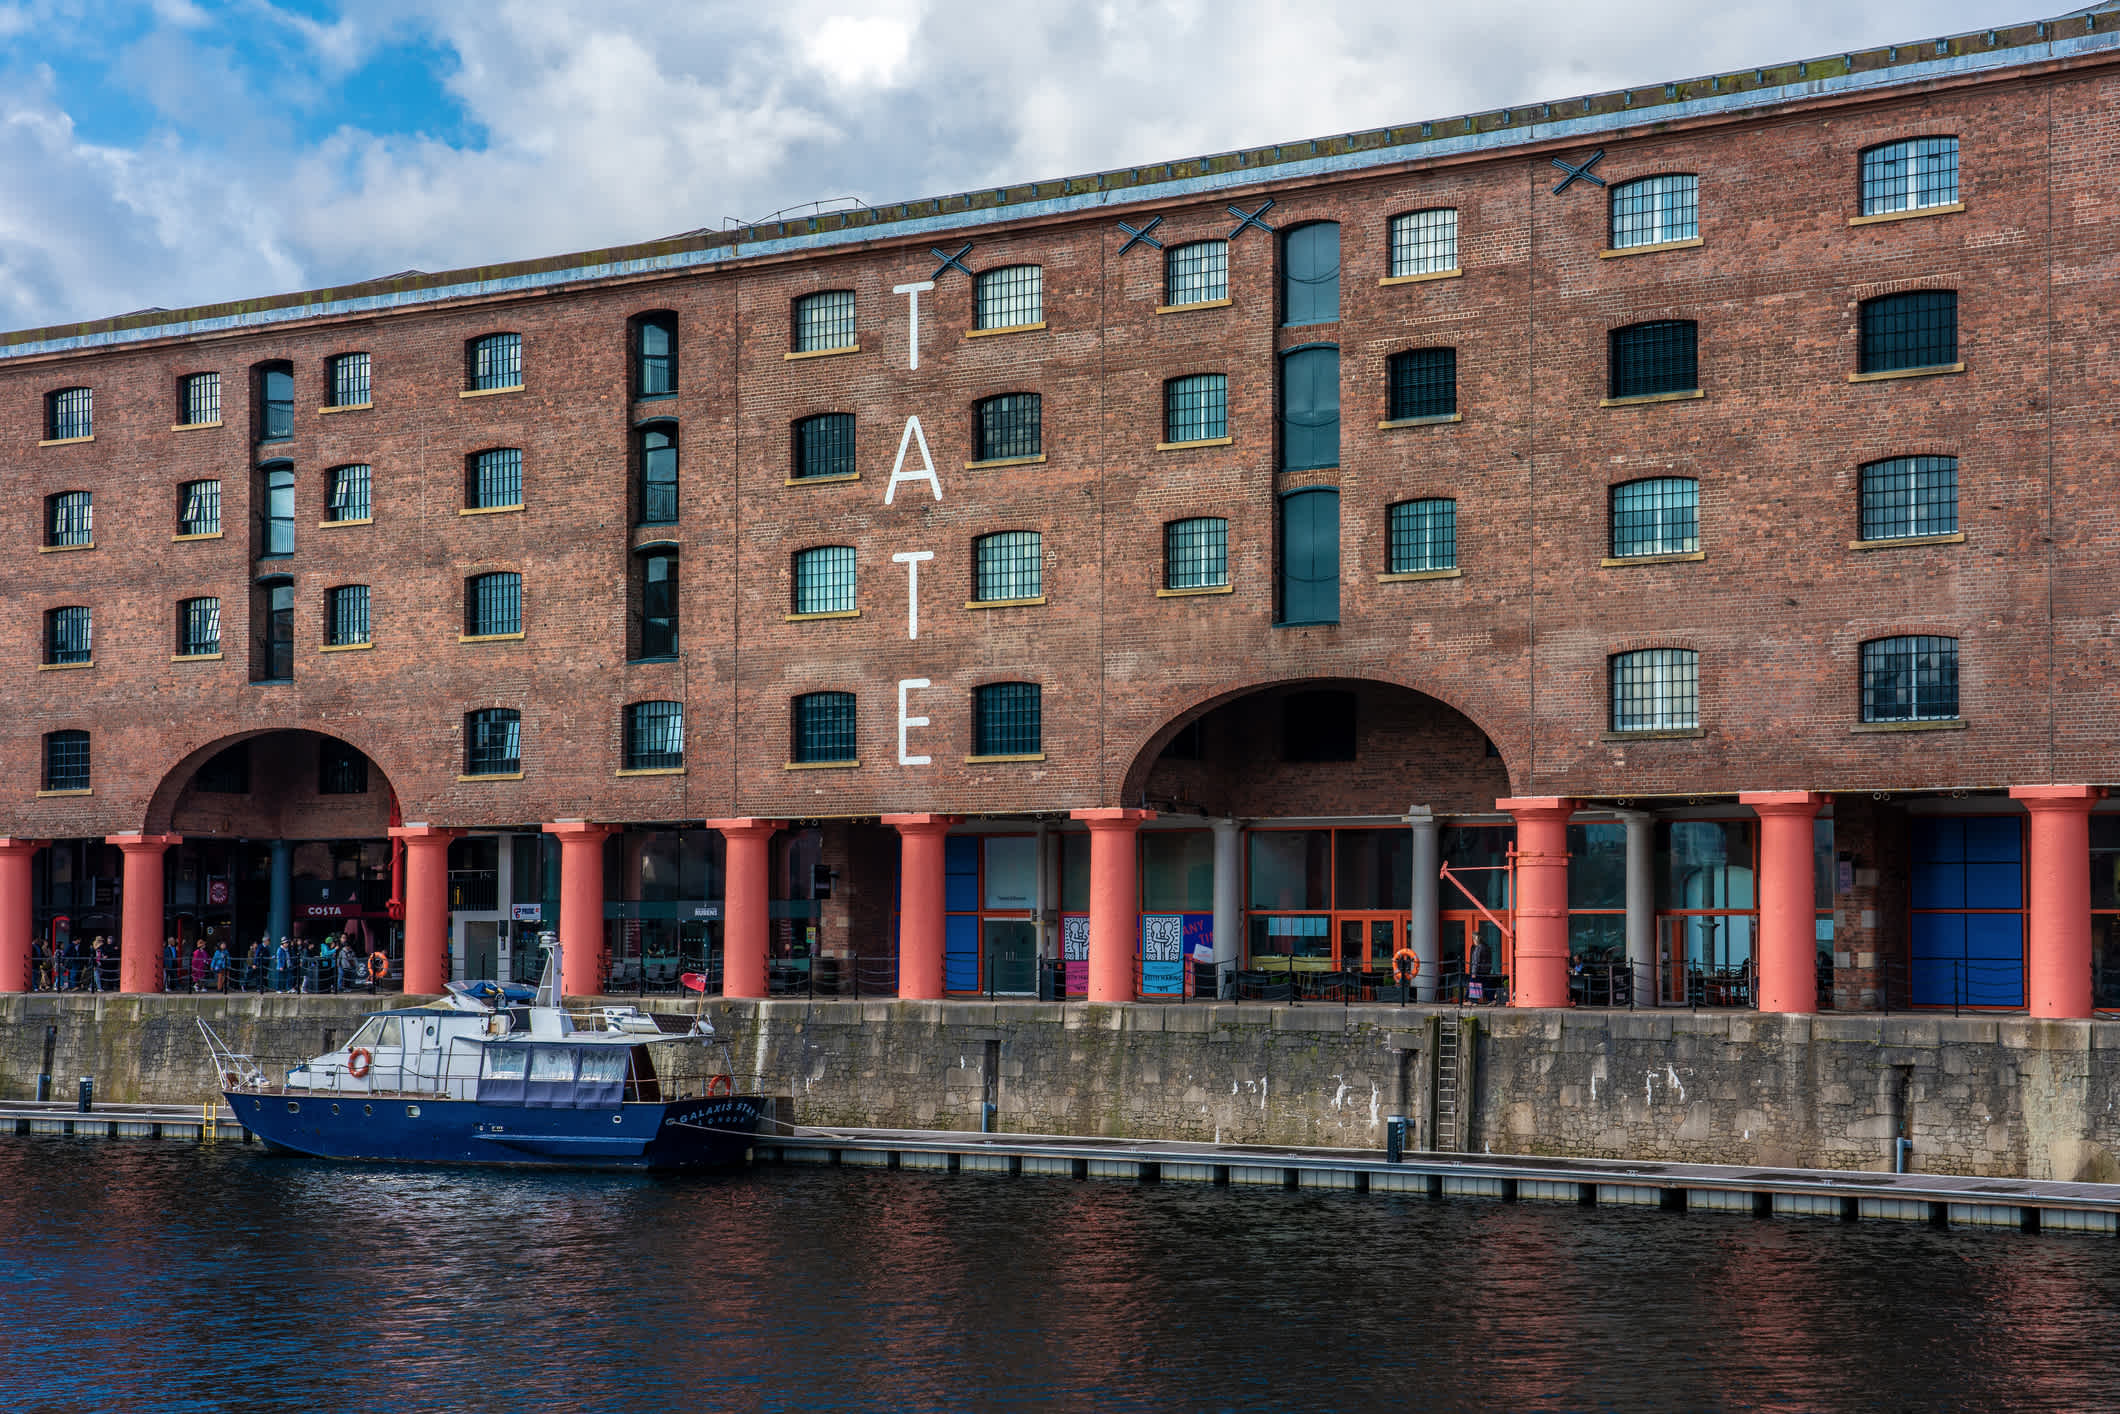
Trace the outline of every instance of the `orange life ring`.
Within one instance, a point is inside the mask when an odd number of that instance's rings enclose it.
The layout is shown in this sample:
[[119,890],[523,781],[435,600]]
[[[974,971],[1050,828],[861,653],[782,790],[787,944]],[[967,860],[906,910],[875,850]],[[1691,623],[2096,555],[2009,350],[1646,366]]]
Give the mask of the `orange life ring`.
[[1402,948],[1393,953],[1392,968],[1395,979],[1402,985],[1410,983],[1419,975],[1420,961],[1416,952],[1410,948]]
[[372,978],[377,981],[383,980],[387,975],[390,966],[388,956],[380,948],[368,956],[368,970]]
[[347,1072],[351,1078],[364,1078],[368,1076],[372,1067],[372,1054],[367,1048],[355,1047],[348,1053]]
[[709,1098],[721,1098],[733,1094],[733,1081],[728,1074],[717,1074],[709,1080],[706,1093]]

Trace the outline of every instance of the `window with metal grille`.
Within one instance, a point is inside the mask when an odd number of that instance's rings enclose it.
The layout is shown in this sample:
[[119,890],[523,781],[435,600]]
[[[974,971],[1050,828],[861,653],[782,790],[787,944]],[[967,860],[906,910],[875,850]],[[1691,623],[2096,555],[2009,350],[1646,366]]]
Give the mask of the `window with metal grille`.
[[1940,636],[1901,636],[1865,642],[1861,647],[1861,705],[1863,722],[1883,722],[1957,719],[1959,715],[1959,640]]
[[1861,154],[1861,206],[1863,215],[1885,214],[1954,204],[1959,201],[1959,140],[1955,137],[1924,137],[1897,141],[1867,148]]
[[228,747],[202,764],[193,776],[193,788],[203,793],[245,795],[251,791],[251,762],[248,742]]
[[798,479],[856,475],[856,418],[852,413],[827,413],[803,419],[795,424],[792,441],[793,457],[793,476]]
[[1394,421],[1453,416],[1457,413],[1455,348],[1412,349],[1391,355],[1387,363],[1388,393],[1387,419]]
[[466,507],[470,509],[495,509],[523,506],[522,451],[516,448],[494,448],[474,453],[467,460]]
[[975,281],[975,327],[981,329],[1013,328],[1042,322],[1042,267],[1038,265],[1015,265],[982,272]]
[[625,707],[623,729],[623,763],[626,770],[675,770],[684,766],[683,704],[673,701],[645,701]]
[[179,515],[177,533],[185,536],[218,534],[222,531],[221,510],[221,483],[218,479],[188,482],[179,486]]
[[979,537],[974,540],[974,600],[981,602],[1033,599],[1042,595],[1042,536],[1037,531],[1005,531]]
[[637,433],[636,461],[638,478],[637,497],[637,524],[675,524],[679,514],[678,491],[679,463],[678,431],[674,423],[664,423],[642,428]]
[[334,647],[370,643],[370,587],[365,585],[346,585],[327,590],[327,643]]
[[1614,186],[1611,190],[1611,243],[1614,250],[1697,238],[1698,234],[1698,178],[1690,174],[1671,174],[1644,178]]
[[283,360],[257,365],[254,370],[254,386],[256,401],[256,438],[261,441],[287,440],[293,436],[294,404],[294,385],[292,365]]
[[678,341],[676,316],[670,313],[659,312],[639,316],[635,322],[634,349],[635,371],[635,396],[639,398],[661,397],[678,392]]
[[331,489],[328,504],[328,521],[337,522],[372,520],[372,468],[364,464],[352,464],[334,468],[331,473]]
[[47,395],[47,439],[54,440],[85,438],[93,435],[93,392],[89,387],[74,387],[55,391]]
[[484,709],[467,714],[465,721],[465,774],[471,776],[512,775],[522,772],[520,714],[515,709]]
[[86,546],[93,544],[92,507],[92,494],[86,491],[68,491],[48,497],[46,507],[46,544],[53,546]]
[[293,679],[294,613],[294,590],[291,578],[276,577],[254,584],[251,598],[252,648],[252,682],[287,682]]
[[43,789],[49,791],[89,790],[91,785],[89,733],[82,731],[59,731],[46,734],[43,739],[44,751]]
[[46,637],[44,661],[49,664],[89,663],[92,659],[92,611],[86,606],[67,606],[49,610],[46,615]]
[[261,494],[258,504],[259,557],[284,557],[292,554],[295,547],[295,485],[293,468],[289,463],[271,463],[260,468]]
[[367,794],[369,787],[368,761],[364,754],[350,745],[334,738],[320,738],[319,751],[318,794],[323,795],[352,795]]
[[636,556],[631,597],[631,633],[629,659],[644,660],[676,657],[679,649],[678,557],[674,550],[659,547]]
[[1861,467],[1861,540],[1882,540],[1954,534],[1958,528],[1957,499],[1957,458],[1941,456],[1908,456],[1872,462]]
[[1610,337],[1610,397],[1617,399],[1697,390],[1697,325],[1692,321],[1652,321],[1611,330]]
[[1609,660],[1610,728],[1613,732],[1690,730],[1698,727],[1698,654],[1690,649],[1650,649],[1613,655]]
[[180,382],[180,422],[187,425],[217,424],[222,420],[221,405],[221,381],[218,371],[185,376]]
[[178,635],[177,653],[181,656],[201,656],[221,653],[221,603],[218,597],[199,597],[180,601],[178,607]]
[[1280,244],[1282,263],[1281,294],[1282,324],[1290,326],[1329,322],[1338,320],[1340,269],[1340,228],[1335,222],[1317,222],[1295,228],[1283,234]]
[[1389,223],[1389,276],[1396,277],[1453,272],[1458,269],[1458,211],[1453,208],[1436,208],[1395,216]]
[[1698,482],[1688,478],[1656,478],[1617,484],[1610,491],[1611,557],[1618,558],[1691,553],[1699,550],[1698,517]]
[[371,404],[370,355],[364,351],[339,355],[329,360],[330,405],[334,407],[361,407]]
[[855,292],[851,290],[834,290],[811,294],[795,299],[793,313],[793,347],[795,352],[813,352],[852,348],[857,342],[855,315]]
[[1172,307],[1228,299],[1228,243],[1224,240],[1216,239],[1189,243],[1173,247],[1166,253],[1166,303]]
[[1868,373],[1953,365],[1957,360],[1957,299],[1955,290],[1918,290],[1866,300],[1860,307],[1859,372]]
[[1010,682],[985,685],[974,689],[974,754],[981,756],[1016,756],[1042,753],[1041,708],[1041,688],[1035,683]]
[[1455,500],[1436,498],[1397,503],[1388,508],[1388,573],[1416,573],[1456,568]]
[[856,699],[854,694],[842,692],[819,692],[797,696],[792,703],[792,757],[795,763],[849,762],[856,759]]
[[521,337],[518,333],[497,333],[474,339],[467,344],[467,384],[472,391],[518,388],[523,385],[523,371]]
[[1197,374],[1169,380],[1165,383],[1165,442],[1182,443],[1227,437],[1227,376],[1222,374]]
[[467,581],[465,634],[471,638],[522,633],[521,574],[514,572],[497,572],[474,576]]
[[1037,393],[1013,393],[981,400],[975,407],[975,460],[983,461],[1036,456],[1042,454],[1042,398]]
[[821,546],[798,551],[793,558],[793,613],[806,614],[851,612],[856,606],[856,552],[853,546]]
[[1219,517],[1194,517],[1167,523],[1164,528],[1164,587],[1172,590],[1223,587],[1229,584],[1227,549],[1227,520]]
[[1327,468],[1339,465],[1340,435],[1339,349],[1320,345],[1290,351],[1281,359],[1281,469],[1286,470]]

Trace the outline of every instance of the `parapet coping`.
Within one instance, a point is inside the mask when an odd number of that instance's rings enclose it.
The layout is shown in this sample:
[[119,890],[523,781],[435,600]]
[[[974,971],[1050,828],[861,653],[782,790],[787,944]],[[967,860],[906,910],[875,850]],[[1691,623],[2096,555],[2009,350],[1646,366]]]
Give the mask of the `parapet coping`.
[[880,236],[907,240],[1027,219],[1079,215],[1102,208],[1196,199],[1270,181],[1290,181],[1568,140],[1589,140],[1646,124],[1731,116],[1795,101],[1851,95],[2120,50],[2120,6],[2107,5],[2054,19],[1600,94],[1079,176],[713,231],[699,229],[656,241],[440,273],[417,272],[337,287],[175,310],[154,310],[0,335],[0,360],[63,354],[323,318],[377,314],[442,302],[529,293],[579,283],[669,273],[866,243]]

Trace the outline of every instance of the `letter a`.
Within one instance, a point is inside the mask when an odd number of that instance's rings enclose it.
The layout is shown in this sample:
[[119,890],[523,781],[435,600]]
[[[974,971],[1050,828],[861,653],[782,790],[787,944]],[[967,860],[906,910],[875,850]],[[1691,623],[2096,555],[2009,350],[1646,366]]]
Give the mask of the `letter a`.
[[[943,498],[937,476],[919,419],[916,415],[908,418],[885,495],[885,506],[892,506],[897,485],[925,481],[931,486],[935,501],[940,502]],[[917,440],[921,463],[917,470],[908,472],[904,469],[908,447]]]

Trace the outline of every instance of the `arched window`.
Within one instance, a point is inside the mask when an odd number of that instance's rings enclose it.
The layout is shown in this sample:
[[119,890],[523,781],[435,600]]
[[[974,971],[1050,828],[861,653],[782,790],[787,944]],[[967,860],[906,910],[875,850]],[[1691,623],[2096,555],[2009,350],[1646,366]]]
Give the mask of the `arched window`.
[[1899,140],[1866,148],[1860,155],[1861,210],[1864,216],[1904,212],[1957,204],[1960,199],[1959,139],[1954,136],[1933,136]]
[[326,593],[326,642],[328,646],[347,647],[371,644],[370,587],[366,585],[343,585],[328,589]]
[[1042,754],[1042,710],[1040,686],[1034,682],[993,683],[976,688],[973,695],[974,755],[984,757],[1024,756]]
[[1171,590],[1196,590],[1225,587],[1229,584],[1227,545],[1227,520],[1220,517],[1192,517],[1167,523],[1164,528],[1164,588]]
[[1958,361],[1956,292],[1951,290],[1916,290],[1869,299],[1860,306],[1859,373],[1872,373],[1952,366]]
[[1176,307],[1220,301],[1228,299],[1228,244],[1226,240],[1214,239],[1173,246],[1166,254],[1166,305]]
[[326,364],[329,406],[336,408],[363,408],[371,405],[371,355],[366,352],[351,352],[328,358]]
[[974,460],[985,461],[1042,456],[1042,399],[1038,393],[1012,393],[981,400],[975,407]]
[[856,761],[856,699],[854,694],[834,691],[804,694],[794,698],[791,707],[791,759],[795,764],[850,763]]
[[853,546],[818,546],[795,552],[792,563],[792,612],[800,615],[853,613],[856,608],[856,552]]
[[657,423],[639,429],[636,434],[636,524],[674,524],[679,518],[678,486],[679,472],[678,430],[675,423]]
[[1698,178],[1691,174],[1670,174],[1647,177],[1615,185],[1611,190],[1611,248],[1621,249],[1693,239],[1698,237]]
[[1042,597],[1042,536],[1038,531],[1012,530],[977,537],[973,542],[974,560],[973,599],[981,603],[1024,601]]
[[1698,654],[1686,649],[1649,649],[1612,655],[1609,660],[1610,730],[1615,732],[1691,730],[1698,727]]
[[1336,222],[1317,222],[1292,228],[1281,237],[1282,275],[1282,324],[1291,326],[1335,322],[1339,315],[1340,231]]
[[87,387],[74,387],[54,391],[46,396],[46,439],[54,441],[84,439],[93,435],[93,391]]
[[258,477],[261,494],[259,504],[260,557],[285,557],[293,554],[295,547],[295,477],[292,463],[272,462],[259,467]]
[[494,708],[471,712],[465,716],[465,776],[517,776],[522,770],[520,713],[516,709]]
[[1640,323],[1611,330],[1609,337],[1609,397],[1618,399],[1697,391],[1697,325],[1692,321],[1668,320]]
[[187,482],[179,486],[179,512],[177,534],[181,537],[200,537],[222,534],[222,485],[218,479]]
[[637,399],[667,396],[678,392],[678,341],[676,316],[668,310],[639,315],[634,322],[634,394]]
[[1860,645],[1862,721],[1872,723],[1958,719],[1959,715],[1959,641],[1952,637],[1915,635],[1871,640]]
[[797,353],[821,352],[852,348],[857,344],[855,291],[849,290],[834,290],[814,293],[796,299],[793,306],[792,329],[792,348]]
[[1328,345],[1314,345],[1290,351],[1281,360],[1281,469],[1288,470],[1329,468],[1340,464],[1340,432],[1339,349]]
[[327,521],[333,523],[349,523],[369,521],[373,519],[372,468],[366,464],[350,464],[333,468],[329,473],[331,490],[327,506]]
[[1165,384],[1165,443],[1175,444],[1220,439],[1228,436],[1227,406],[1228,402],[1227,375],[1218,373],[1192,375],[1168,380]]
[[469,455],[466,459],[465,508],[473,510],[502,510],[521,508],[524,504],[522,451],[518,448],[489,448]]
[[495,333],[469,340],[466,345],[466,385],[470,391],[496,391],[523,387],[522,341],[519,333]]
[[1042,267],[1037,265],[1013,265],[983,272],[975,280],[975,327],[984,330],[1026,327],[1044,322],[1042,302]]
[[43,791],[88,791],[91,787],[90,756],[90,737],[86,731],[71,730],[47,733],[43,739]]
[[1455,349],[1446,347],[1407,350],[1390,356],[1387,366],[1388,391],[1387,420],[1397,421],[1454,416],[1457,412]]
[[675,701],[645,701],[631,704],[624,709],[623,732],[623,769],[630,771],[668,771],[684,767],[684,725],[682,704]]
[[464,637],[474,639],[519,635],[523,632],[522,597],[522,578],[520,573],[503,571],[476,575],[466,580]]
[[1699,550],[1698,483],[1691,478],[1653,478],[1614,485],[1610,493],[1610,554],[1612,558],[1689,554]]
[[256,411],[256,437],[260,442],[285,440],[293,437],[294,389],[292,365],[284,360],[255,365],[253,382]]
[[1458,211],[1454,208],[1433,208],[1392,217],[1389,226],[1389,277],[1396,278],[1451,273],[1459,268],[1458,241]]
[[1387,571],[1394,574],[1423,573],[1456,569],[1456,547],[1455,501],[1444,497],[1396,503],[1388,509]]
[[219,656],[222,651],[221,628],[221,600],[217,597],[199,597],[180,601],[178,605],[176,654],[181,657]]
[[791,441],[793,460],[791,476],[799,480],[855,476],[859,470],[856,455],[856,417],[850,413],[826,413],[802,419],[795,424]]
[[56,547],[88,547],[93,545],[93,510],[92,493],[85,491],[68,491],[55,494],[46,498],[46,545]]
[[1860,538],[1866,541],[1912,538],[1956,534],[1958,527],[1958,491],[1957,458],[1942,456],[1908,456],[1875,461],[1860,467]]
[[1339,619],[1339,494],[1335,488],[1310,488],[1281,497],[1279,508],[1280,551],[1279,622],[1288,625],[1337,623]]
[[87,606],[66,606],[47,610],[44,662],[49,665],[84,664],[92,662],[92,612]]
[[190,374],[179,380],[179,424],[186,427],[218,426],[222,422],[220,373],[216,372]]
[[635,556],[631,603],[630,660],[649,660],[675,657],[679,650],[679,556],[674,546],[662,545],[647,548]]

